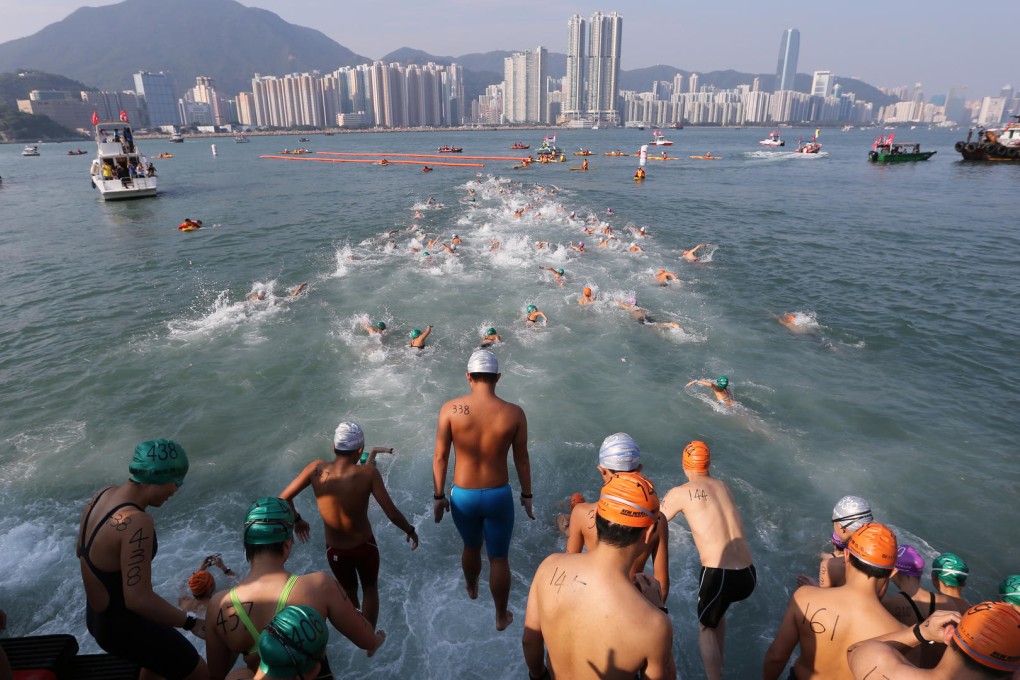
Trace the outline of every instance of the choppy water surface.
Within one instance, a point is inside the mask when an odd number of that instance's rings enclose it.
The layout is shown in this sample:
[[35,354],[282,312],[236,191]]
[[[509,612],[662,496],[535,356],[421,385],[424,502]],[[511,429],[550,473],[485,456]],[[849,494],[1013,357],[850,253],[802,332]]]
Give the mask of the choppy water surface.
[[[814,569],[813,555],[828,540],[830,507],[844,493],[859,494],[927,557],[951,549],[971,564],[970,599],[990,598],[999,579],[1020,565],[1017,491],[1020,259],[1016,212],[1020,167],[960,163],[948,132],[901,132],[940,152],[927,163],[878,168],[865,162],[872,133],[824,131],[819,158],[759,148],[763,130],[674,131],[673,162],[650,162],[646,183],[631,182],[635,159],[593,156],[589,173],[567,171],[581,160],[515,171],[509,161],[485,161],[481,169],[290,162],[257,159],[298,144],[293,138],[140,143],[148,155],[171,150],[176,158],[158,161],[161,193],[156,199],[105,205],[88,185],[89,156],[66,157],[67,145],[42,145],[40,158],[21,158],[17,146],[0,148],[0,288],[4,307],[0,320],[0,547],[4,568],[2,599],[14,635],[72,631],[87,652],[97,650],[82,621],[84,598],[72,545],[81,506],[95,488],[124,480],[131,449],[141,440],[164,435],[181,441],[193,462],[186,486],[156,514],[162,544],[153,579],[170,600],[204,554],[219,551],[235,570],[244,565],[239,532],[248,501],[278,491],[314,456],[330,456],[330,433],[342,418],[360,421],[371,445],[394,446],[400,455],[378,461],[395,501],[419,529],[422,545],[414,554],[375,507],[383,565],[381,626],[390,633],[384,649],[370,661],[337,634],[329,647],[334,670],[371,677],[516,677],[525,671],[519,643],[529,579],[543,556],[564,546],[553,522],[570,492],[597,493],[596,447],[612,431],[629,431],[642,446],[646,472],[662,492],[682,481],[678,451],[693,437],[712,445],[715,475],[731,484],[744,516],[761,583],[754,597],[730,610],[727,668],[732,677],[753,677],[782,615],[796,572]],[[500,394],[528,412],[537,522],[519,515],[512,549],[514,625],[497,634],[485,583],[478,602],[465,598],[459,567],[460,540],[450,520],[431,523],[431,457],[437,408],[465,388],[464,363],[489,325],[502,334]],[[313,135],[313,150],[428,153],[444,143],[464,146],[466,155],[506,155],[519,138],[537,145],[542,132]],[[700,675],[694,612],[698,558],[681,518],[670,537],[676,653],[683,674]],[[579,131],[559,134],[564,147],[635,151],[648,131]],[[413,252],[415,209],[428,235],[462,236],[459,254]],[[728,374],[740,405],[723,410],[688,380]],[[297,571],[325,569],[321,533],[295,551],[290,564]],[[639,326],[614,302],[631,298],[680,330]],[[620,240],[602,248],[582,228],[589,218],[610,225]],[[427,350],[415,355],[405,348],[410,329],[434,325]],[[708,263],[683,263],[679,250],[704,242],[714,243]],[[521,316],[530,303],[549,316],[547,327],[525,329]],[[360,322],[383,320],[390,329],[385,340],[366,337]],[[652,280],[658,267],[676,271],[683,283],[660,288]],[[597,289],[601,302],[584,308],[575,302],[585,284]],[[175,229],[184,217],[201,218],[207,227],[189,235]],[[772,315],[793,312],[803,333],[787,331]],[[567,284],[558,287],[542,266],[565,268]],[[317,516],[310,495],[297,502],[305,516]],[[647,239],[626,236],[630,225],[648,228]],[[245,302],[260,287],[271,293],[267,301]],[[303,281],[307,293],[290,301],[286,293]],[[691,161],[708,150],[722,160]],[[581,240],[589,253],[568,249]]]

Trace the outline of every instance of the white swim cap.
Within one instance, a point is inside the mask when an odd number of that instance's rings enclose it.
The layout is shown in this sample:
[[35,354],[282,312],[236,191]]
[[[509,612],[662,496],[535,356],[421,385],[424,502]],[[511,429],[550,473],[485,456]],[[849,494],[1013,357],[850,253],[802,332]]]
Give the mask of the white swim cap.
[[480,373],[499,374],[498,360],[490,350],[480,349],[473,352],[467,364],[467,373]]
[[458,234],[454,233],[453,235],[452,233],[452,238],[459,238]]
[[611,435],[604,440],[599,450],[599,465],[610,470],[621,471],[634,471],[640,466],[640,450],[637,444],[629,434],[620,432]]
[[356,451],[364,447],[365,440],[363,431],[360,426],[356,423],[350,421],[346,422],[341,422],[336,429],[334,435],[334,449],[341,451]]
[[875,521],[869,502],[860,497],[849,495],[840,499],[834,507],[832,515],[832,522],[839,522],[845,530],[854,531],[866,524]]

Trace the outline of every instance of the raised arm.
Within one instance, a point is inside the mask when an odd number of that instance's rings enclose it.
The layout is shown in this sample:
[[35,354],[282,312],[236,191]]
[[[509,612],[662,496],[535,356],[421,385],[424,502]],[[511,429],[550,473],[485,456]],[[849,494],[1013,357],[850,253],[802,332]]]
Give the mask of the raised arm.
[[389,520],[404,532],[408,541],[413,542],[412,551],[418,547],[418,538],[414,526],[409,523],[393,502],[386,488],[380,472],[373,467],[372,472],[372,493]]
[[293,502],[294,498],[311,483],[311,479],[320,464],[317,460],[307,465],[304,469],[281,493],[279,497],[289,503],[295,515],[295,532],[300,542],[304,543],[308,541],[310,532],[310,527],[309,523],[301,518]]
[[528,434],[527,419],[523,410],[518,407],[519,415],[517,429],[515,433],[512,445],[514,463],[521,489],[521,503],[530,519],[535,519],[532,509],[533,500],[530,461],[528,450]]

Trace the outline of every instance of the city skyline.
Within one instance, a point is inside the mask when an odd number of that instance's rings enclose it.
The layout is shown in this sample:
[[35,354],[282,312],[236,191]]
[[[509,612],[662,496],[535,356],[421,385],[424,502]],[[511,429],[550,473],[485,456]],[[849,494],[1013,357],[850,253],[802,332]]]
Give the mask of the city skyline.
[[[776,37],[792,26],[799,29],[801,37],[797,72],[830,71],[838,77],[857,77],[877,87],[911,86],[920,81],[927,96],[943,94],[951,87],[967,87],[968,99],[994,94],[1007,84],[1019,86],[1020,75],[1008,41],[987,41],[983,29],[963,30],[965,16],[932,10],[932,5],[915,0],[893,3],[863,2],[851,9],[820,7],[805,0],[790,0],[778,8],[763,10],[746,0],[728,0],[703,7],[681,7],[659,0],[635,4],[601,6],[569,0],[556,4],[554,16],[548,3],[521,0],[511,5],[496,5],[482,13],[460,0],[437,0],[428,4],[396,0],[385,9],[385,30],[378,30],[383,10],[366,7],[347,8],[320,0],[245,0],[242,4],[272,11],[290,23],[313,27],[357,53],[374,60],[405,46],[442,57],[497,50],[519,51],[539,43],[556,52],[566,51],[562,16],[618,11],[627,16],[629,40],[620,67],[629,70],[660,64],[700,72],[731,69],[751,73],[771,73],[776,59]],[[0,28],[0,42],[28,36],[63,18],[81,6],[81,0],[45,0],[18,9]],[[995,24],[1010,25],[1020,20],[1020,2],[997,7]],[[112,0],[92,0],[90,6],[118,4]]]

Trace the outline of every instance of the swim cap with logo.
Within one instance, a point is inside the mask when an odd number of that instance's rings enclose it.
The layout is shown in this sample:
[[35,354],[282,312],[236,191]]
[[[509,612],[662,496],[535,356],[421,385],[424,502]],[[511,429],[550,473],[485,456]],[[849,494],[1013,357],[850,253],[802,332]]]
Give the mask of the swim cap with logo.
[[924,558],[911,546],[903,544],[898,546],[895,566],[899,573],[906,576],[915,577],[921,577],[924,567]]
[[467,373],[476,373],[499,374],[499,367],[497,358],[491,351],[484,349],[478,349],[473,352],[467,364]]
[[305,605],[293,605],[286,607],[273,618],[259,636],[258,646],[260,661],[259,668],[262,673],[274,678],[292,678],[303,675],[310,670],[324,657],[328,640],[328,631],[323,618],[313,607]]
[[211,594],[215,588],[215,581],[212,575],[206,570],[198,570],[191,575],[188,582],[189,588],[194,597],[201,598]]
[[380,330],[384,330],[386,329],[386,325],[384,322],[380,321],[376,323],[376,327]]
[[409,336],[413,339],[418,338],[422,333],[423,332],[419,329],[413,329],[409,334]]
[[580,504],[585,503],[585,499],[583,494],[575,492],[571,495],[570,500],[570,509],[573,510],[576,505]]
[[682,467],[686,470],[704,473],[708,472],[711,460],[710,449],[703,441],[695,440],[686,445],[682,454]]
[[292,509],[288,502],[276,497],[263,497],[253,502],[248,509],[244,525],[243,540],[245,544],[256,545],[266,545],[284,542],[292,538],[295,519]]
[[529,314],[530,313],[537,310],[536,306],[532,304],[533,305],[528,305],[526,310]]
[[887,527],[881,524],[872,522],[855,531],[848,541],[848,549],[852,555],[865,564],[882,569],[892,569],[896,566],[897,556],[897,544],[895,534]]
[[940,555],[933,561],[932,568],[932,575],[937,578],[945,584],[952,587],[963,587],[969,574],[969,568],[961,558],[955,554],[946,552]]
[[182,447],[174,441],[169,439],[156,439],[146,441],[136,446],[132,460],[129,466],[130,480],[137,483],[159,485],[174,482],[178,487],[182,485],[189,466],[187,455]]
[[840,524],[844,530],[853,531],[874,520],[873,514],[869,503],[864,498],[849,495],[841,498],[833,508],[832,517],[832,522]]
[[355,422],[347,421],[339,424],[335,430],[334,435],[334,449],[340,451],[356,451],[364,447],[365,441],[364,433],[361,427]]
[[1020,606],[1020,575],[1009,575],[998,585],[998,591],[1001,598],[1006,602],[1013,605]]
[[491,327],[486,330],[486,335],[495,335],[497,330],[493,327]]
[[720,388],[727,388],[729,381],[727,376],[720,376],[716,381],[716,385]]
[[1020,614],[1008,604],[999,602],[983,602],[968,609],[963,615],[952,636],[960,651],[982,666],[1001,671],[1014,671],[1020,668]]
[[640,450],[637,444],[629,434],[619,432],[606,437],[600,447],[599,454],[599,466],[610,470],[630,472],[637,469],[640,465]]
[[659,499],[652,483],[637,472],[624,472],[613,475],[602,488],[597,506],[598,515],[609,522],[631,527],[649,527],[657,521],[659,506]]

